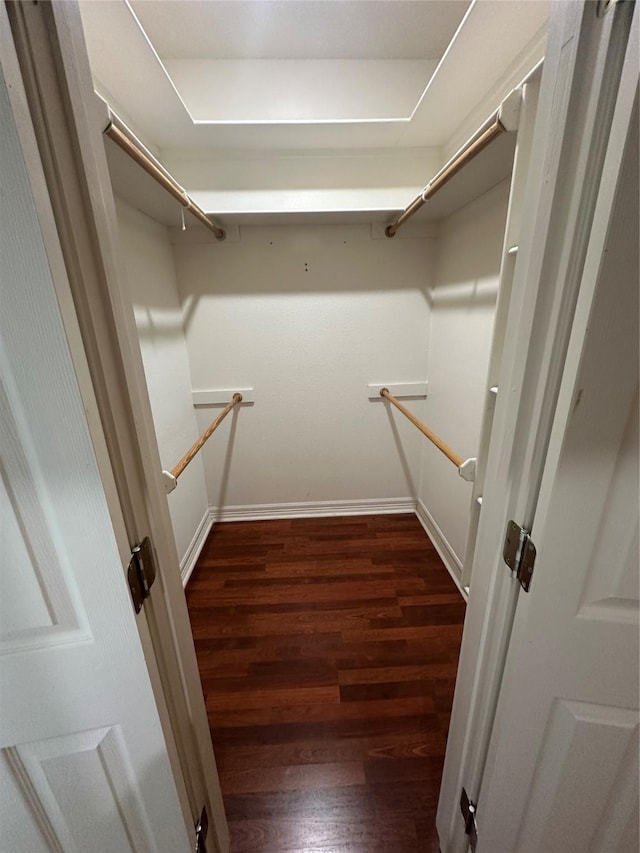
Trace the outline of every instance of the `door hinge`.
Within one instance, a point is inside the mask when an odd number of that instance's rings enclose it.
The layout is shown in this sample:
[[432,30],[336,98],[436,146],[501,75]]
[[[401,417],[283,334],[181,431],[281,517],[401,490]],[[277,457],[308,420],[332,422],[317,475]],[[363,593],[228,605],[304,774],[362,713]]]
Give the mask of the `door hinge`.
[[206,853],[206,839],[208,832],[208,817],[206,807],[203,807],[200,817],[195,826],[196,838],[195,853]]
[[600,17],[604,17],[611,8],[622,0],[598,0],[596,8],[597,16]]
[[141,543],[132,548],[131,557],[127,572],[127,577],[136,614],[140,612],[143,602],[150,594],[150,589],[156,579],[156,569],[152,546],[149,537],[145,537]]
[[469,836],[469,845],[473,853],[476,848],[478,836],[476,818],[476,804],[470,800],[464,787],[462,790],[460,802],[461,811],[465,822],[465,834]]
[[529,592],[536,556],[536,549],[530,537],[530,533],[512,520],[508,522],[503,549],[503,557],[505,562],[515,574],[525,592]]

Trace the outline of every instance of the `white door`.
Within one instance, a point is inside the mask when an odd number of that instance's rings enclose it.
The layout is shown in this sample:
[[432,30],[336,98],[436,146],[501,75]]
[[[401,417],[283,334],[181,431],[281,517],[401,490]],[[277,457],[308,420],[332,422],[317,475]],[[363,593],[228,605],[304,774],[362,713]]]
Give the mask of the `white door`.
[[42,851],[113,853],[152,851],[179,853],[192,849],[184,811],[178,792],[125,577],[127,544],[122,535],[124,526],[106,499],[57,302],[64,287],[54,279],[50,237],[48,230],[47,253],[36,208],[4,76],[0,76],[0,379],[0,704],[0,850],[4,853],[38,853]]
[[638,38],[637,29],[632,35],[616,108],[558,405],[531,535],[538,551],[530,593],[520,591],[487,763],[478,798],[478,853],[564,853],[593,851],[638,853],[638,820],[638,605],[639,593],[638,546],[638,101]]

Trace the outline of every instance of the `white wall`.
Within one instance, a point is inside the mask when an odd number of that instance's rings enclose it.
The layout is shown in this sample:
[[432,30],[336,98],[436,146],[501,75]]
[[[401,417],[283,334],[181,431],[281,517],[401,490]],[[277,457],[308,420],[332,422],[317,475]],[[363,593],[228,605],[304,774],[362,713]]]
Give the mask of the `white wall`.
[[[173,232],[177,274],[181,289],[193,389],[255,387],[256,405],[242,407],[234,420],[230,416],[203,451],[209,500],[212,505],[234,506],[416,498],[418,488],[420,435],[400,414],[390,422],[385,402],[369,402],[365,386],[370,382],[425,381],[429,308],[426,291],[431,279],[433,241],[422,236],[418,239],[372,240],[369,226],[345,226],[292,226],[243,228],[239,243],[216,243],[201,229]],[[198,410],[200,428],[210,421],[217,410]],[[422,415],[424,400],[410,403]]]
[[[477,456],[498,284],[500,262],[508,202],[509,181],[504,181],[442,222],[440,228],[434,285],[431,294],[431,322],[429,356],[429,395],[425,408],[425,422],[464,458]],[[451,462],[426,441],[422,450],[420,498],[448,544],[454,561],[463,562],[468,525],[471,485],[460,478]]]
[[[170,470],[199,435],[192,402],[188,360],[172,252],[167,229],[119,200],[117,211],[127,276],[132,298],[162,466]],[[195,458],[180,478],[178,488],[168,496],[170,513],[179,557],[183,559],[204,516],[208,505],[201,459]]]

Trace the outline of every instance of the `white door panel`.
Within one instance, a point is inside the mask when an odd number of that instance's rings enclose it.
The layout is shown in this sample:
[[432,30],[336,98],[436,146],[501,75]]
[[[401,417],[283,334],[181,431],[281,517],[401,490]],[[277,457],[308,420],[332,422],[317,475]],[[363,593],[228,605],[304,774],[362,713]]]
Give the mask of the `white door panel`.
[[638,760],[639,586],[638,545],[639,507],[638,360],[638,174],[637,11],[600,188],[557,410],[532,533],[538,552],[530,593],[520,592],[486,769],[478,800],[478,853],[582,853],[586,851],[638,853]]
[[[0,437],[2,454],[0,465],[0,494],[2,502],[0,520],[0,583],[3,589],[11,592],[1,597],[0,654],[4,655],[33,648],[89,639],[90,635],[78,601],[72,602],[73,589],[61,543],[57,542],[59,525],[55,522],[56,503],[48,493],[42,477],[38,476],[39,465],[30,434],[29,423],[23,412],[15,381],[9,370],[9,358],[4,352],[0,341]],[[6,289],[3,293],[3,310],[12,310]]]
[[[514,850],[559,851],[637,851],[637,764],[638,712],[633,710],[556,698],[551,706],[543,737],[543,744],[537,757],[537,770],[528,795],[528,803]],[[634,838],[629,832],[635,825],[635,844],[631,844]]]
[[101,481],[56,298],[56,293],[4,77],[0,77],[0,195],[2,199],[0,230],[0,575],[3,591],[0,630],[0,810],[0,850],[4,853],[31,853],[42,850],[112,853],[155,851],[178,853],[191,849],[128,590],[121,556],[122,542],[117,539]]

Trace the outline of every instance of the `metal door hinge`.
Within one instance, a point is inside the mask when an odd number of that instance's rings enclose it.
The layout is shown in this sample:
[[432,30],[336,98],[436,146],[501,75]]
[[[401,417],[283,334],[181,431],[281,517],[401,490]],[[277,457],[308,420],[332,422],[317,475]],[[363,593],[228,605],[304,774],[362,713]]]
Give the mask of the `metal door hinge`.
[[596,7],[597,17],[604,17],[611,8],[622,0],[598,0]]
[[470,800],[464,787],[462,790],[460,802],[461,811],[465,822],[465,834],[469,836],[469,843],[472,853],[476,848],[478,836],[476,818],[476,804]]
[[508,522],[503,549],[503,557],[505,562],[515,574],[525,592],[529,592],[536,556],[536,549],[530,537],[530,533],[512,520]]
[[150,589],[156,579],[156,569],[152,546],[149,537],[145,537],[141,543],[132,548],[132,554],[127,573],[127,577],[136,614],[140,612],[143,602],[150,594]]
[[200,817],[195,826],[196,834],[196,840],[195,853],[206,853],[206,839],[208,832],[208,817],[206,807],[203,807]]

